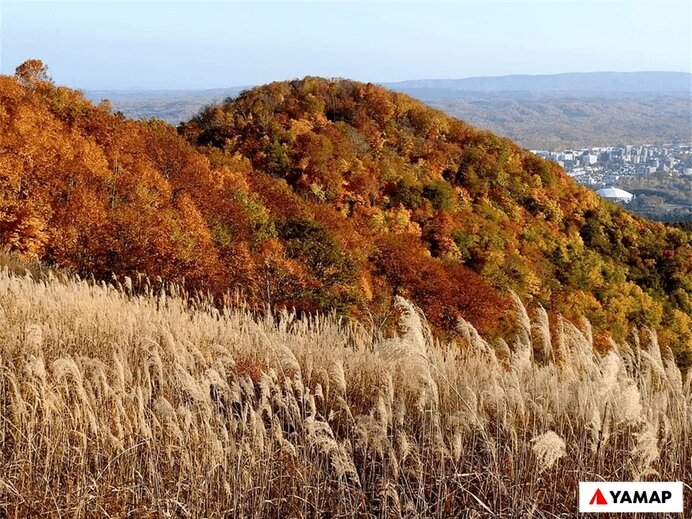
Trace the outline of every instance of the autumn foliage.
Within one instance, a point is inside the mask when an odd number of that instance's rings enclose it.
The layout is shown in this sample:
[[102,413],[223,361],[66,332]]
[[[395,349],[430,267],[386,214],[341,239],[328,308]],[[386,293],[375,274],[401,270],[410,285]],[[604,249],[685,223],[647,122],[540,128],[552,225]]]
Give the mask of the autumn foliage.
[[568,316],[587,315],[597,331],[623,338],[633,325],[658,328],[662,342],[672,346],[683,364],[691,361],[690,330],[690,234],[641,219],[577,186],[555,165],[539,159],[505,139],[478,130],[407,97],[370,84],[315,78],[269,84],[207,108],[178,130],[158,120],[132,121],[111,112],[108,104],[92,105],[78,92],[53,85],[41,62],[26,62],[14,77],[0,77],[0,240],[4,250],[67,267],[80,274],[108,279],[113,274],[179,281],[208,291],[218,299],[236,292],[253,307],[286,306],[305,312],[334,310],[354,317],[386,319],[394,294],[410,298],[421,307],[439,332],[454,333],[460,316],[490,335],[499,332],[502,313],[511,308],[507,294],[512,289],[526,301]]

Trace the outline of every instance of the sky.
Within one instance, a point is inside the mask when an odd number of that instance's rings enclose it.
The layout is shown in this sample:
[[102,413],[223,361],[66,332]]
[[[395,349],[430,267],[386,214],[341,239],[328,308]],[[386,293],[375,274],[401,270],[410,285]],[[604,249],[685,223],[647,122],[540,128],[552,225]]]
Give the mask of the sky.
[[20,0],[0,0],[0,72],[11,75],[17,65],[29,58],[43,59],[56,83],[88,90],[197,89],[252,85],[313,75],[379,82],[419,79],[599,71],[691,71],[692,2],[677,0],[610,0],[606,1],[570,0],[507,1],[489,0],[429,1],[201,1],[101,1],[97,0],[36,2]]

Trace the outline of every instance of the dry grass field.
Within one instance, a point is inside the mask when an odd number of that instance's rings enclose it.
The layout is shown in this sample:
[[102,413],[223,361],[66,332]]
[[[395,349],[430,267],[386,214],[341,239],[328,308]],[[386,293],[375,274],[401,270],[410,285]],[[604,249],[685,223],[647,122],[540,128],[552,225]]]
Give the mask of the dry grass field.
[[385,338],[366,328],[327,316],[300,319],[288,312],[258,318],[239,307],[218,310],[199,297],[192,303],[175,288],[133,290],[129,279],[111,286],[9,265],[0,274],[0,514],[9,517],[561,517],[575,516],[577,481],[651,479],[692,481],[692,392],[667,349],[661,351],[654,335],[644,330],[606,354],[594,352],[588,323],[551,322],[541,308],[528,312],[517,301],[520,336],[489,345],[466,323],[459,324],[464,340],[443,344],[432,338],[422,314],[407,301],[398,299],[399,336]]

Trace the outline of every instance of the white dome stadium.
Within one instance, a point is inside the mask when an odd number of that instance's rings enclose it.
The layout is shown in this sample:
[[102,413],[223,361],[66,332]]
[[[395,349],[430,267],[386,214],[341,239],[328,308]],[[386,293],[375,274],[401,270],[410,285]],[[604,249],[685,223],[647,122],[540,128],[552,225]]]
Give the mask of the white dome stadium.
[[613,187],[609,187],[598,190],[596,193],[602,197],[608,200],[616,202],[621,202],[628,203],[634,198],[633,194],[621,189]]

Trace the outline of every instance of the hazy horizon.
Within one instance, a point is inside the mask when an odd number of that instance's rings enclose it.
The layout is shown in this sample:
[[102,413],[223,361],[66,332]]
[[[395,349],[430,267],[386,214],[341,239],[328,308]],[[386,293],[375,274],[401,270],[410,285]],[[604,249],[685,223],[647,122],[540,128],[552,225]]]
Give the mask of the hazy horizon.
[[395,3],[383,0],[369,3],[355,1],[209,2],[2,2],[0,70],[9,75],[24,59],[43,59],[57,83],[86,90],[202,90],[253,85],[305,76],[346,77],[356,80],[383,83],[431,79],[455,79],[586,72],[674,71],[690,72],[691,6],[679,0],[626,2],[622,0],[579,2],[568,0],[520,2],[480,1],[443,2],[429,1]]
[[[685,74],[692,78],[692,72],[672,70],[634,70],[632,71],[595,71],[591,72],[575,71],[570,71],[552,74],[512,74],[492,76],[478,76],[460,77],[412,78],[394,82],[380,81],[370,81],[371,83],[385,85],[392,85],[432,81],[457,81],[487,79],[496,79],[526,77],[531,78],[573,75],[606,74]],[[251,88],[260,84],[234,84],[220,87],[196,88],[153,88],[147,89],[131,88],[113,89],[109,88],[97,89],[88,89],[85,91],[94,93],[103,92],[120,92],[124,93],[131,92],[135,93],[178,92],[196,92],[217,91],[242,88]],[[299,80],[303,77],[294,77],[292,78],[284,78],[284,81]],[[275,81],[282,81],[280,78]]]

